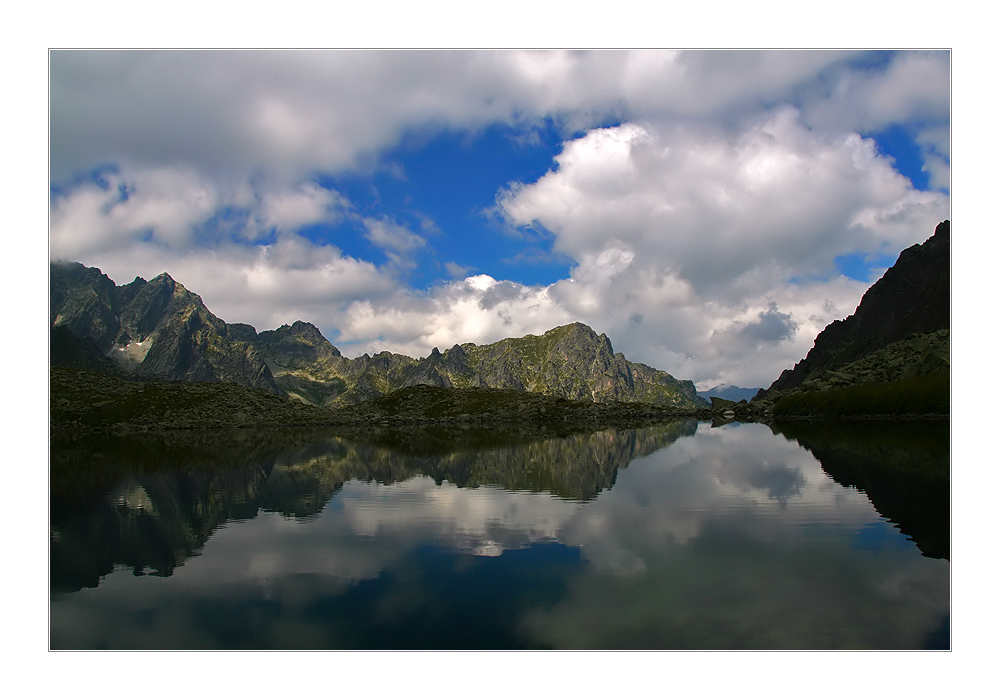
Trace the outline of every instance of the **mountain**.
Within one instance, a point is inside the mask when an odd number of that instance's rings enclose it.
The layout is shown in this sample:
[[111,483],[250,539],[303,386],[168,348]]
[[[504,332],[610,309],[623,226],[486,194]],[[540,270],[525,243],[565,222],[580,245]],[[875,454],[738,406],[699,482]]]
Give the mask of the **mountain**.
[[[139,277],[127,285],[117,286],[97,268],[87,268],[78,263],[53,263],[50,267],[50,322],[53,329],[63,328],[85,343],[88,338],[98,350],[124,370],[138,377],[235,383],[282,395],[259,351],[237,333],[230,337],[227,324],[210,312],[199,297],[164,273],[148,282]],[[52,360],[58,361],[60,357],[53,352]]]
[[701,391],[697,392],[698,396],[708,401],[713,396],[731,401],[739,401],[744,399],[748,401],[758,394],[761,388],[742,388],[738,386],[726,384],[721,384],[705,391]]
[[[242,384],[311,404],[337,407],[356,404],[397,390],[422,385],[448,388],[490,388],[599,402],[639,402],[682,408],[707,407],[690,381],[677,380],[666,372],[627,360],[623,354],[614,352],[610,339],[579,322],[556,328],[541,335],[506,339],[482,347],[472,343],[456,345],[442,353],[436,348],[422,360],[388,352],[346,359],[313,324],[302,321],[259,333],[248,324],[227,324],[211,313],[200,298],[164,273],[149,282],[139,278],[121,288],[96,269],[76,263],[51,264],[51,327],[60,330],[61,345],[72,346],[78,355],[85,344],[90,350],[85,366],[74,360],[70,366],[96,370],[94,348],[116,362],[120,369],[143,377]],[[53,364],[66,364],[53,349]],[[76,342],[65,336],[66,330],[75,336]]]
[[257,335],[255,343],[265,357],[278,385],[288,392],[310,402],[338,406],[354,404],[404,388],[422,385],[449,388],[489,388],[600,402],[640,402],[691,408],[707,405],[699,400],[692,382],[678,380],[667,373],[626,359],[621,353],[615,353],[608,337],[578,322],[553,329],[540,336],[529,335],[480,346],[472,343],[454,346],[442,353],[435,347],[426,358],[418,359],[387,352],[347,359],[310,324],[301,322]]
[[833,321],[818,335],[810,352],[790,370],[785,370],[772,385],[758,394],[756,399],[776,400],[790,393],[824,391],[905,381],[918,382],[927,377],[946,375],[950,369],[950,221],[946,220],[938,225],[930,239],[903,251],[893,266],[865,293],[854,314],[841,321]]

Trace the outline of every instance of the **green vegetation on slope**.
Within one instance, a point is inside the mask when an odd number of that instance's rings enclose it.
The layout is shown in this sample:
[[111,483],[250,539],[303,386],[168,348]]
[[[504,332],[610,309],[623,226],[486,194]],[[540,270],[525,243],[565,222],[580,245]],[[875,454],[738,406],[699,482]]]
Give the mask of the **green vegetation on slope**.
[[779,399],[773,406],[773,416],[821,416],[825,417],[879,415],[947,415],[950,411],[950,373],[945,372],[922,377],[916,377],[890,382],[847,387],[826,391],[816,391],[792,394]]
[[616,425],[632,425],[647,422],[655,422],[700,414],[692,409],[640,403],[599,403],[583,400],[573,400],[537,393],[481,388],[445,388],[420,385],[402,389],[341,411],[341,415],[350,417],[350,422],[374,425],[382,423],[451,423],[475,425],[508,423],[528,426],[555,425],[584,429]]
[[203,382],[134,381],[121,379],[86,370],[52,366],[50,370],[50,423],[54,432],[73,431],[133,431],[194,428],[225,428],[256,425],[308,425],[334,422],[337,416],[328,409],[306,405],[264,391],[229,383]]
[[497,426],[503,424],[518,426],[516,432],[538,432],[539,428],[584,429],[655,422],[694,415],[690,409],[637,403],[596,403],[530,393],[481,388],[458,389],[419,385],[402,389],[353,406],[337,409],[312,406],[266,392],[232,384],[125,380],[82,369],[52,367],[50,374],[50,424],[53,434],[87,432],[136,432],[166,430],[325,425],[370,432],[381,426],[431,424]]

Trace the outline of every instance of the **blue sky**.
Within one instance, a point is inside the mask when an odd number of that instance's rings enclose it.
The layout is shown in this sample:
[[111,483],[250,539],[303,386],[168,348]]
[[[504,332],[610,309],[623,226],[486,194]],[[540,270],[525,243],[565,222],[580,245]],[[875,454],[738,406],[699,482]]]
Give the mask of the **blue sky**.
[[950,216],[950,53],[938,51],[596,51],[54,51],[50,53],[50,256],[99,267],[119,284],[165,271],[203,298],[217,316],[264,330],[300,319],[313,322],[348,356],[387,349],[417,356],[461,342],[487,343],[579,320],[610,336],[616,350],[706,388],[722,383],[764,387],[804,355],[825,325],[852,312],[866,289],[905,248],[928,238],[938,222]]

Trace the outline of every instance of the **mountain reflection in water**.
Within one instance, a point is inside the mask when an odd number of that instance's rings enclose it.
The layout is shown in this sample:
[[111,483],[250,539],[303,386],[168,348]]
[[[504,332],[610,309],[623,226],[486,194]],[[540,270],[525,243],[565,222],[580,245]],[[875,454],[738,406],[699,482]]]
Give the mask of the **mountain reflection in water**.
[[[855,484],[831,479],[817,437],[789,439],[762,425],[709,425],[688,421],[633,429],[562,435],[521,435],[471,430],[383,431],[362,440],[303,433],[96,437],[52,445],[51,572],[51,644],[53,648],[482,648],[635,648],[640,649],[917,648],[948,646],[949,572],[947,560],[927,558],[877,510]],[[948,542],[946,517],[927,538]]]

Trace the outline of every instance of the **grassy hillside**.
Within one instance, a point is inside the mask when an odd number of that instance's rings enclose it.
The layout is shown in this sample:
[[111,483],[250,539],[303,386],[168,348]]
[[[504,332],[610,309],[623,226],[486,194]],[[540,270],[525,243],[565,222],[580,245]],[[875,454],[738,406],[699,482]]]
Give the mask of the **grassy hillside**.
[[948,415],[950,411],[950,373],[943,372],[935,374],[883,383],[851,386],[833,390],[798,393],[787,396],[774,403],[773,412],[774,417],[815,416],[831,417],[877,415]]
[[82,369],[51,367],[50,372],[50,424],[54,432],[73,431],[114,431],[123,432],[164,429],[221,428],[261,425],[301,425],[330,423],[336,420],[335,414],[328,409],[307,405],[260,390],[229,383],[149,381],[125,380]]

